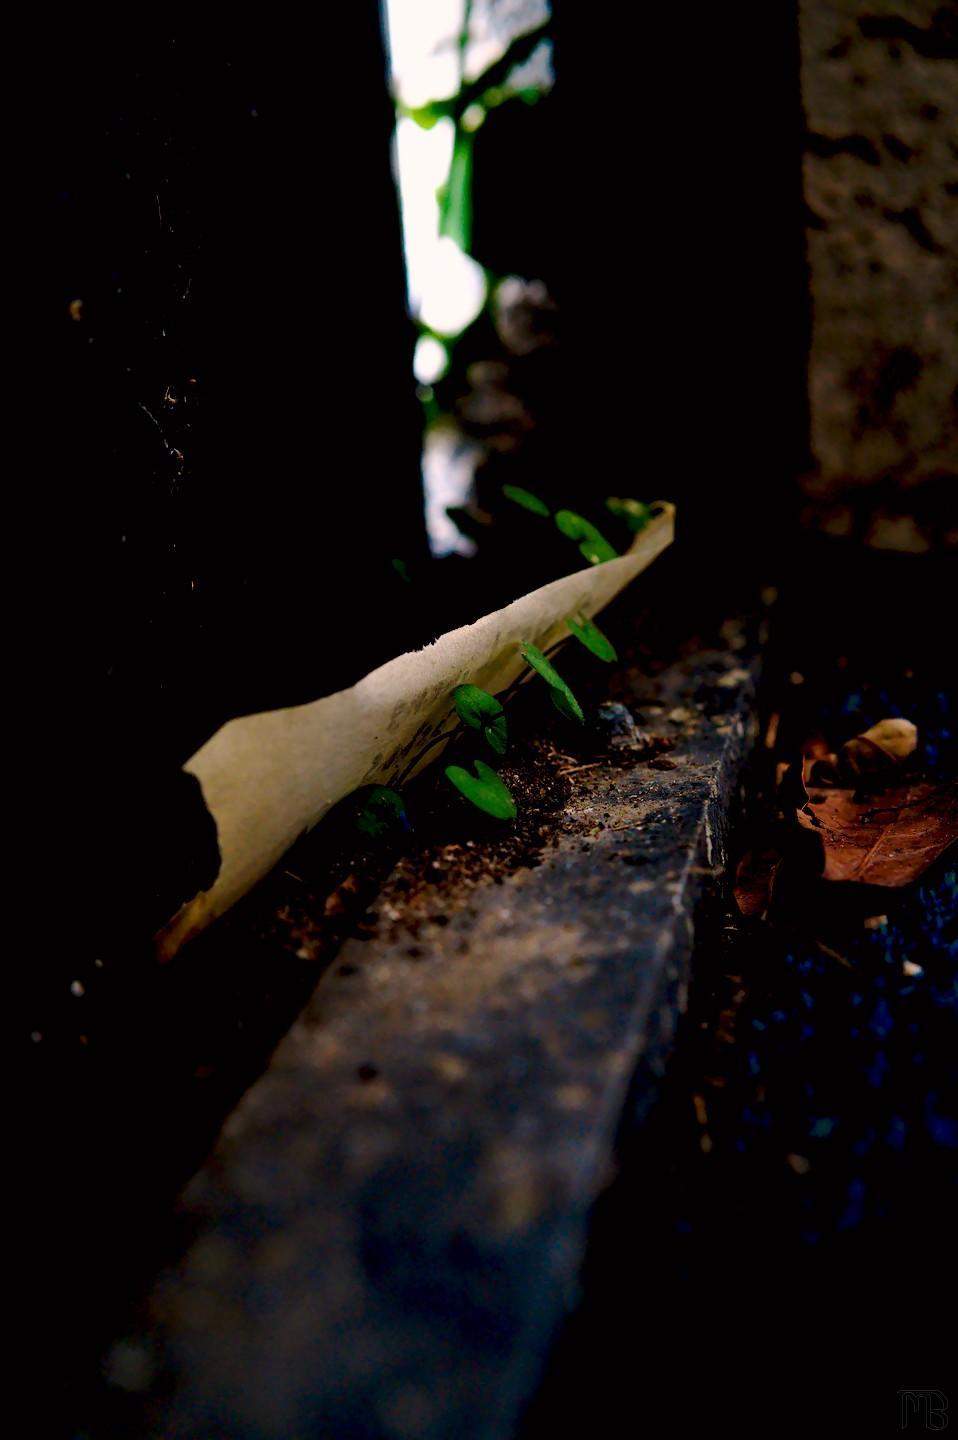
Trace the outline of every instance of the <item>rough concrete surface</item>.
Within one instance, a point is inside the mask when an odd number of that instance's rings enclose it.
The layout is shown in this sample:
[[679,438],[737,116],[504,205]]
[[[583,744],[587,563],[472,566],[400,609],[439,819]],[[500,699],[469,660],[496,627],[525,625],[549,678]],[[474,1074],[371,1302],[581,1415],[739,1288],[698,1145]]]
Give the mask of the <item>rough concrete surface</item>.
[[958,474],[958,11],[930,0],[800,0],[802,87],[807,129],[804,165],[808,251],[813,311],[810,386],[812,448],[823,494],[836,482],[889,482],[895,489]]
[[612,759],[571,769],[572,791],[553,841],[535,866],[450,880],[440,853],[426,882],[410,886],[410,860],[400,861],[375,905],[371,934],[349,939],[302,1015],[226,1125],[216,1149],[181,1197],[175,1254],[103,1361],[105,1385],[84,1435],[245,1440],[304,1440],[308,1437],[506,1437],[541,1374],[548,1342],[571,1296],[584,1248],[589,1207],[607,1177],[615,1134],[637,1066],[660,1068],[686,989],[696,902],[724,864],[726,823],[751,738],[755,678],[738,636],[730,651],[699,654],[650,681],[626,674],[617,692],[646,726],[676,741],[666,759]]

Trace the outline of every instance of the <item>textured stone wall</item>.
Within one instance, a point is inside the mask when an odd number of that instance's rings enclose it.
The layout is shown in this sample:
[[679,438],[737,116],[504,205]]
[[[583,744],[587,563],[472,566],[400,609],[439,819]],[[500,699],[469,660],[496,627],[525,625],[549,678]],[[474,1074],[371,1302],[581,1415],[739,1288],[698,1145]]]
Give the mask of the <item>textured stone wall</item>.
[[953,491],[958,469],[958,8],[924,0],[800,0],[803,99],[807,124],[804,170],[812,313],[810,370],[811,442],[816,471],[809,490],[820,497],[863,483],[881,485],[891,511],[921,512],[919,493]]

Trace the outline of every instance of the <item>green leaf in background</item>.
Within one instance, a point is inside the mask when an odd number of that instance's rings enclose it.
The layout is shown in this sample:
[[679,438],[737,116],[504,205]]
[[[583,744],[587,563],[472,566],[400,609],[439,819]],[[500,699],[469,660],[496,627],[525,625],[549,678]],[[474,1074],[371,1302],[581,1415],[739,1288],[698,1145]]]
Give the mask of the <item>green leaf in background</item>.
[[484,70],[478,77],[461,88],[458,95],[451,101],[433,103],[433,109],[443,105],[447,112],[459,117],[472,104],[479,100],[487,105],[489,92],[501,89],[502,93],[496,104],[517,93],[509,84],[509,77],[516,68],[525,64],[542,41],[550,38],[551,17],[547,17],[543,22],[514,40],[505,53]]
[[505,497],[525,509],[537,515],[548,518],[551,513],[547,505],[538,497],[531,492],[521,487],[505,483],[502,487],[502,492]]
[[617,653],[613,645],[595,623],[580,612],[577,619],[567,618],[566,623],[573,635],[588,649],[601,660],[612,663],[617,660]]
[[421,128],[427,131],[433,129],[440,119],[449,113],[450,106],[441,102],[434,102],[418,107],[397,106],[401,116],[410,118]]
[[507,748],[507,722],[502,704],[490,694],[477,686],[467,684],[456,687],[453,693],[455,707],[462,721],[470,728],[481,731],[488,744],[499,755],[503,755]]
[[452,239],[465,254],[470,254],[472,235],[472,187],[473,135],[457,128],[450,171],[446,182],[439,193],[440,213],[439,234]]
[[555,522],[562,534],[577,542],[581,554],[593,564],[598,564],[618,557],[618,553],[592,523],[572,510],[560,510],[555,513]]
[[632,498],[608,497],[605,502],[607,508],[611,513],[624,520],[633,533],[638,533],[647,525],[652,517],[652,512],[649,506]]
[[445,773],[450,782],[477,808],[497,819],[513,819],[517,813],[516,806],[508,788],[492,768],[480,759],[474,762],[476,774],[472,774],[464,767],[453,765],[446,767]]
[[402,826],[407,832],[410,828],[402,798],[396,791],[384,786],[371,786],[364,792],[359,792],[362,802],[356,816],[356,826],[361,833],[371,838],[380,838]]
[[391,567],[397,576],[404,582],[408,584],[412,584],[412,578],[406,561],[399,557],[391,559],[390,563]]
[[521,647],[521,653],[527,662],[549,684],[552,701],[562,714],[584,724],[584,714],[572,691],[540,649],[530,642],[525,642]]

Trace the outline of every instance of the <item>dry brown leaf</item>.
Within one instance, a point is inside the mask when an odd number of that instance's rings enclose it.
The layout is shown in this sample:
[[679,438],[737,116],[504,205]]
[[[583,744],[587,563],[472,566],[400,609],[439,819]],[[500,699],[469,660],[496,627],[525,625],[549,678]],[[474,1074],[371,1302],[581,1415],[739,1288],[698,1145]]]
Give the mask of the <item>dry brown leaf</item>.
[[914,723],[904,718],[898,717],[882,720],[864,732],[861,738],[866,739],[885,751],[889,756],[901,761],[913,754],[917,746],[918,731]]
[[808,804],[809,797],[804,778],[805,762],[803,758],[779,768],[777,774],[777,798],[779,806],[783,812],[787,813],[794,809],[799,809]]
[[842,746],[840,754],[840,765],[846,777],[858,783],[889,776],[909,759],[917,747],[917,728],[912,722],[900,717],[892,717],[881,721]]
[[958,839],[958,782],[937,787],[924,781],[893,788],[866,800],[855,799],[856,791],[841,788],[827,793],[815,808],[815,820],[802,810],[797,813],[799,825],[817,836],[824,853],[823,879],[885,887],[899,887],[912,883]]
[[734,897],[741,915],[748,917],[762,917],[768,910],[772,891],[783,857],[778,849],[771,847],[751,849],[737,863],[734,890]]
[[774,711],[769,718],[765,734],[764,741],[765,748],[770,751],[774,751],[776,746],[781,717],[779,711]]
[[803,740],[801,748],[801,777],[807,793],[808,787],[824,784],[838,784],[836,757],[831,751],[828,741],[821,732],[813,732]]
[[801,751],[804,760],[811,761],[828,758],[831,748],[823,732],[813,732],[805,738],[802,744]]
[[803,763],[803,779],[807,789],[818,787],[830,788],[840,785],[838,758],[836,754],[830,753],[823,756],[807,758]]

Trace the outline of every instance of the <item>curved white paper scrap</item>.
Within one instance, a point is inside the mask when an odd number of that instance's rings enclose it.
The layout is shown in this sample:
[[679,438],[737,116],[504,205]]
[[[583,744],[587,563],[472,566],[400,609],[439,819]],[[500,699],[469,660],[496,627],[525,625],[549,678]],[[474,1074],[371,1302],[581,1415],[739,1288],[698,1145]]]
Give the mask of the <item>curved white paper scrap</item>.
[[[218,831],[222,865],[214,885],[188,902],[156,937],[159,955],[168,959],[190,938],[227,910],[262,878],[302,833],[315,825],[335,803],[365,783],[391,783],[416,751],[450,721],[452,688],[467,681],[496,694],[509,687],[526,666],[518,647],[527,640],[545,650],[569,634],[564,619],[582,612],[592,617],[671,543],[674,533],[674,507],[665,504],[622,557],[566,575],[465,627],[447,633],[422,650],[402,655],[371,672],[351,688],[303,705],[250,715],[227,722],[183,767],[197,777]],[[421,763],[432,763],[443,747],[437,743]]]

